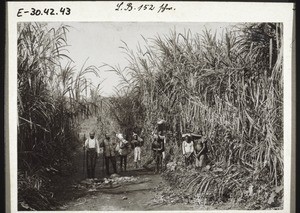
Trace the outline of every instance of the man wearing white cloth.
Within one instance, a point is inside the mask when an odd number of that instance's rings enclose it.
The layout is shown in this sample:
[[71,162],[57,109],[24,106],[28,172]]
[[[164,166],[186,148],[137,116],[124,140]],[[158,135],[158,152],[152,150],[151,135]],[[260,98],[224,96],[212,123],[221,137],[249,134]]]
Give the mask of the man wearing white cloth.
[[95,170],[97,157],[98,157],[100,153],[100,149],[98,140],[95,137],[95,132],[91,132],[90,135],[90,137],[85,141],[84,148],[86,151],[87,157],[86,157],[87,175],[88,178],[95,178]]

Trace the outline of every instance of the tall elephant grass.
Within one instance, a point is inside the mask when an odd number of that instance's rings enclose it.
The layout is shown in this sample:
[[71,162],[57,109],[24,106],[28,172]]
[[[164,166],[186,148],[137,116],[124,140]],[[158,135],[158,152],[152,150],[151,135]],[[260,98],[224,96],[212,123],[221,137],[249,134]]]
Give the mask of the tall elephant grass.
[[[283,116],[282,112],[283,102],[282,47],[282,23],[251,23],[236,26],[230,31],[225,31],[219,40],[215,34],[206,30],[196,35],[187,30],[184,34],[173,31],[168,35],[148,39],[144,38],[144,46],[132,52],[124,41],[123,49],[129,61],[128,68],[123,72],[119,69],[112,69],[122,77],[124,89],[140,103],[145,108],[141,126],[146,131],[153,128],[157,119],[162,118],[168,122],[169,128],[179,139],[181,134],[187,132],[203,132],[209,139],[210,156],[215,166],[220,166],[224,172],[224,178],[219,179],[215,175],[197,182],[202,188],[201,194],[210,191],[218,192],[218,199],[224,197],[226,193],[236,197],[248,190],[249,184],[253,184],[255,193],[261,193],[265,187],[270,196],[274,187],[283,186]],[[225,140],[225,133],[231,133],[232,137],[230,140]],[[236,192],[236,186],[244,190]],[[237,169],[231,172],[232,165]],[[220,184],[211,184],[216,181]]]
[[[89,116],[93,105],[88,97],[84,95],[84,91],[90,88],[84,75],[91,72],[98,76],[98,69],[93,66],[83,66],[76,76],[75,67],[71,67],[72,61],[68,56],[67,45],[67,35],[69,27],[64,25],[54,28],[49,28],[47,24],[41,23],[18,23],[18,29],[18,121],[18,194],[19,208],[24,210],[28,209],[45,210],[49,209],[54,203],[50,201],[53,196],[49,191],[49,179],[56,175],[62,175],[71,174],[71,165],[72,153],[78,145],[79,140],[78,135],[78,121],[84,116]],[[70,61],[64,68],[62,64],[62,59]]]

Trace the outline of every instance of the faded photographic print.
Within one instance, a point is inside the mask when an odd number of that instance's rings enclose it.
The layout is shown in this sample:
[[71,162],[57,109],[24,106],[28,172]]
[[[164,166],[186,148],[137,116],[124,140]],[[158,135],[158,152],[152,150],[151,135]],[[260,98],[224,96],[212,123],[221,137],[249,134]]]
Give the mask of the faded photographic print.
[[[284,67],[285,25],[283,21],[266,22],[250,21],[165,21],[83,21],[42,21],[34,20],[17,22],[16,29],[17,72],[16,93],[17,114],[16,133],[16,187],[17,211],[156,211],[175,210],[179,211],[232,210],[272,210],[283,211],[289,194],[286,184],[286,156],[284,147],[289,146],[291,142],[285,140],[284,119],[284,99],[286,84]],[[114,10],[129,10],[128,4],[119,3]],[[139,10],[138,4],[131,4],[131,10]],[[66,15],[67,7],[57,13]],[[46,15],[52,11],[40,10],[41,14]],[[178,11],[176,5],[169,10]],[[150,6],[145,9],[144,5],[139,9],[150,10]]]
[[49,23],[29,22],[18,24],[18,190],[19,209],[42,210],[62,209],[67,210],[163,210],[229,209],[282,209],[283,199],[283,112],[282,37],[283,25],[279,23]]

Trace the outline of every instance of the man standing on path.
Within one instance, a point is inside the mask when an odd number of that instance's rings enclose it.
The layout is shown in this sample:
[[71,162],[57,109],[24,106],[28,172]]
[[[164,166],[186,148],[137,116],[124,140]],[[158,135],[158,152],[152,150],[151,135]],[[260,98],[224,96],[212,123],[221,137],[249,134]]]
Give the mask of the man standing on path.
[[84,147],[84,151],[86,151],[86,159],[87,173],[87,177],[90,178],[95,178],[95,173],[96,161],[98,157],[100,152],[99,143],[97,139],[95,137],[95,132],[91,132],[90,135],[90,136],[85,142]]
[[116,141],[112,138],[109,135],[105,134],[105,138],[101,144],[100,143],[100,147],[103,147],[104,149],[105,164],[106,170],[106,175],[110,175],[109,170],[109,161],[111,162],[113,167],[114,173],[117,173],[116,164],[116,153],[115,155],[117,145]]

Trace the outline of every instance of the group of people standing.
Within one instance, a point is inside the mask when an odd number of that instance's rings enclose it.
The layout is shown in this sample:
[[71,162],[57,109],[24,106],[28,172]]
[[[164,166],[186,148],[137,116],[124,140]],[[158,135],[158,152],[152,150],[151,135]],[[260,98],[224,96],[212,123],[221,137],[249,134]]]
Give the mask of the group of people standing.
[[113,169],[113,173],[117,173],[117,157],[121,158],[120,159],[120,171],[127,171],[127,156],[130,152],[130,148],[134,150],[134,160],[136,168],[141,165],[141,147],[143,144],[143,139],[133,132],[133,140],[130,142],[123,138],[122,134],[111,135],[105,134],[104,140],[100,143],[95,137],[95,132],[91,132],[88,139],[86,139],[84,146],[84,152],[87,156],[84,156],[86,164],[87,172],[87,178],[95,178],[95,171],[97,158],[100,156],[101,148],[103,151],[105,165],[106,175],[110,175],[109,164],[111,163]]
[[[144,143],[143,139],[133,132],[132,139],[130,142],[124,138],[122,134],[110,134],[112,135],[105,134],[105,137],[101,143],[95,138],[95,133],[91,132],[88,139],[85,141],[84,148],[86,154],[85,158],[86,160],[87,174],[88,178],[95,178],[95,171],[97,158],[100,156],[101,148],[103,151],[105,165],[106,175],[110,175],[109,164],[111,163],[113,169],[113,173],[117,173],[117,157],[120,157],[120,171],[127,171],[127,156],[133,149],[135,168],[141,168],[141,148]],[[186,166],[195,164],[195,168],[201,168],[205,166],[207,161],[207,152],[208,154],[207,141],[205,136],[190,133],[188,134],[183,134],[182,151],[185,161]],[[151,154],[149,158],[143,166],[146,169],[150,169],[149,166],[154,160],[155,163],[155,173],[162,171],[165,164],[165,152],[166,140],[165,131],[161,130],[164,128],[158,128],[155,134],[153,134],[151,146]]]
[[185,163],[187,167],[188,166],[195,164],[195,167],[200,169],[204,167],[206,165],[207,161],[207,155],[208,151],[207,144],[207,140],[205,136],[194,134],[190,133],[192,134],[187,134],[183,135],[184,139],[183,143],[182,144],[182,152],[185,159]]

